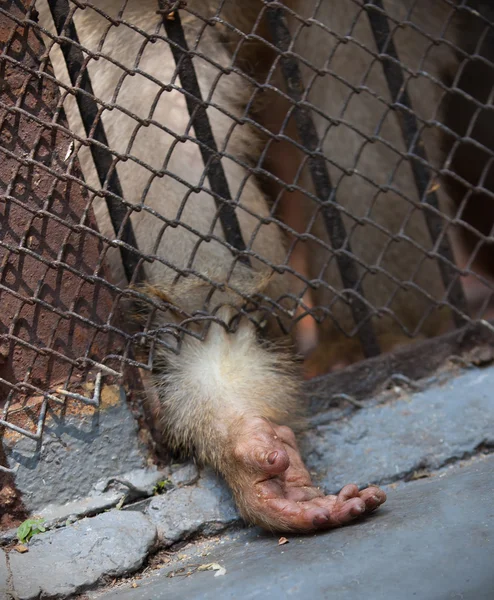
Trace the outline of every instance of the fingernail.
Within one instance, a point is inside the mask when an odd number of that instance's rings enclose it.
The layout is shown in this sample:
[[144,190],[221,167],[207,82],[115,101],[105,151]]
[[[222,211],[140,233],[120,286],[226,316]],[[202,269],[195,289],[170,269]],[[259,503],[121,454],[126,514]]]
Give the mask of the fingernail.
[[277,451],[273,451],[273,452],[269,454],[267,460],[269,464],[273,465],[275,462],[278,456],[278,452]]
[[320,526],[328,523],[329,519],[330,518],[326,515],[317,515],[313,520],[313,525],[316,526]]

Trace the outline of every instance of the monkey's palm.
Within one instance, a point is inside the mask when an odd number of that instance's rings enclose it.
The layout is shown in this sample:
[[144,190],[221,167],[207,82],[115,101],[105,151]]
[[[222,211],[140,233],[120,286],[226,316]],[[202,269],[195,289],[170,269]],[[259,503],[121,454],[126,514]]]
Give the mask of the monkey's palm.
[[261,526],[278,531],[308,531],[341,526],[366,513],[374,510],[386,500],[385,492],[376,487],[369,487],[359,492],[357,485],[346,485],[338,495],[325,495],[313,485],[308,472],[302,460],[292,431],[287,427],[273,425],[261,419],[245,419],[237,432],[237,443],[233,453],[237,471],[230,483],[234,491],[240,510],[247,519]]

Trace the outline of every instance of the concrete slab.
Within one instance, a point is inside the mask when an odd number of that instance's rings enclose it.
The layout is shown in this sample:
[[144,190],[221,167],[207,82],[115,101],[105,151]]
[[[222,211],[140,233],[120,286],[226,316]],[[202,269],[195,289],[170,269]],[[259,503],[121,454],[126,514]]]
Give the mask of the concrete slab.
[[152,577],[139,580],[135,589],[123,586],[108,593],[97,596],[102,600],[180,600],[184,598],[201,600],[267,598],[323,598],[381,600],[397,599],[404,600],[493,600],[494,594],[494,456],[455,469],[444,475],[412,483],[390,494],[386,506],[366,521],[322,535],[300,537],[292,536],[288,544],[279,546],[276,537],[249,531],[238,534],[237,539],[217,545],[205,557],[203,547],[195,554],[189,548],[187,564],[217,563],[226,568],[226,575],[216,577],[212,571],[199,572],[194,566],[192,575],[167,577],[178,565],[172,565]]
[[[231,494],[225,483],[219,479],[210,469],[204,469],[196,485],[175,488],[163,495],[153,498],[146,509],[146,514],[156,527],[160,541],[163,546],[168,546],[180,540],[185,540],[196,534],[211,535],[220,531],[240,519],[233,502]],[[182,469],[178,476],[178,481],[183,480],[186,474]]]
[[360,487],[372,483],[387,483],[402,479],[419,469],[437,469],[452,461],[472,455],[481,446],[494,448],[494,368],[482,370],[475,369],[449,380],[446,384],[434,386],[421,393],[404,394],[398,399],[384,404],[362,409],[354,413],[350,418],[317,427],[301,436],[301,447],[310,470],[318,475],[316,479],[328,492],[337,492],[345,483],[356,482]]
[[9,577],[7,565],[7,560],[5,552],[2,550],[0,550],[0,600],[10,600],[10,595],[7,593],[9,588],[8,581]]
[[[24,504],[30,513],[39,513],[45,509],[47,519],[64,512],[61,506],[91,495],[96,482],[101,479],[115,477],[147,466],[147,448],[139,441],[137,423],[127,404],[123,388],[115,385],[103,387],[102,404],[99,410],[83,405],[76,414],[62,414],[50,413],[46,420],[42,443],[38,445],[37,441],[18,435],[9,435],[3,441],[9,466],[16,469],[15,484],[22,496]],[[100,510],[115,499],[109,493],[109,498],[101,497]],[[68,507],[69,514],[73,514],[75,509]],[[99,494],[92,499],[97,503]]]
[[156,529],[145,516],[137,512],[123,512],[114,510],[91,518],[84,519],[70,526],[38,535],[32,538],[28,545],[29,552],[21,554],[12,551],[9,555],[16,600],[33,600],[39,598],[65,598],[94,584],[106,575],[117,577],[133,572],[140,567],[156,540]]
[[73,522],[79,518],[96,514],[115,506],[119,501],[123,501],[127,504],[142,498],[152,496],[154,487],[156,483],[168,477],[168,470],[160,471],[154,466],[136,469],[127,473],[120,474],[115,477],[107,477],[94,485],[93,489],[86,497],[63,504],[51,504],[38,511],[39,516],[45,518],[46,524],[50,526],[69,520]]

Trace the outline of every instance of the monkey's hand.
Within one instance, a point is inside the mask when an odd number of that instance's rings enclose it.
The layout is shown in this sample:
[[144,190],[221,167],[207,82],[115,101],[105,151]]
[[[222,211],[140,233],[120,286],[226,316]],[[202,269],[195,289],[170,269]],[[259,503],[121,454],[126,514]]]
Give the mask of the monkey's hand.
[[232,461],[225,475],[233,490],[241,513],[248,521],[274,531],[293,532],[308,532],[342,526],[378,508],[386,499],[385,493],[377,487],[372,486],[360,491],[356,485],[347,485],[336,495],[326,495],[312,484],[309,474],[301,458],[293,432],[288,427],[274,425],[261,418],[244,418],[234,427],[229,452]]

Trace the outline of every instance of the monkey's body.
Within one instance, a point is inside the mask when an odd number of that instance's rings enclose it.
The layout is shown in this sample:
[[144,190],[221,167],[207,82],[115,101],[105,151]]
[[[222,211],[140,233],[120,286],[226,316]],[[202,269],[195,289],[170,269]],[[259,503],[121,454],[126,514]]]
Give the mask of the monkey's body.
[[[88,68],[95,97],[114,107],[103,111],[102,120],[110,148],[128,158],[116,166],[125,199],[142,207],[131,216],[139,250],[155,260],[143,264],[149,292],[178,308],[155,314],[152,326],[157,329],[179,324],[184,315],[207,309],[227,323],[247,297],[258,292],[285,320],[303,295],[305,305],[327,306],[343,331],[354,327],[347,305],[335,301],[341,282],[317,203],[308,197],[314,192],[305,167],[296,175],[303,156],[288,139],[278,144],[268,158],[269,168],[282,182],[297,184],[299,231],[307,231],[322,241],[311,243],[311,261],[303,261],[302,278],[289,274],[294,256],[287,256],[285,236],[276,223],[263,191],[249,169],[250,163],[264,167],[260,134],[242,121],[254,88],[249,79],[232,68],[233,29],[219,25],[207,26],[194,12],[209,17],[217,13],[219,0],[190,0],[182,18],[188,43],[198,54],[193,61],[208,114],[218,149],[226,155],[222,161],[244,241],[251,256],[251,268],[235,260],[225,243],[213,196],[205,189],[204,166],[188,112],[170,47],[166,40],[145,37],[164,33],[154,0],[129,1],[121,15],[122,0],[100,0],[97,8],[114,19],[126,21],[115,26],[91,7],[75,12],[74,19],[80,43],[101,57],[89,61]],[[386,497],[377,487],[360,491],[347,485],[338,497],[324,496],[313,486],[299,456],[292,432],[285,426],[297,411],[297,382],[289,358],[258,340],[253,318],[243,317],[232,334],[213,321],[202,341],[185,333],[178,355],[162,346],[157,355],[156,384],[161,403],[163,431],[170,445],[195,453],[200,460],[211,464],[229,481],[242,512],[249,520],[277,530],[307,530],[343,524],[363,512],[375,509]],[[307,65],[301,69],[322,146],[354,252],[360,262],[366,299],[383,315],[394,313],[394,317],[374,319],[379,336],[394,331],[433,335],[450,325],[448,316],[424,323],[424,317],[445,294],[436,262],[423,256],[432,245],[417,194],[398,119],[389,109],[390,97],[380,62],[354,41],[343,44],[320,25],[313,24],[298,35],[299,20],[288,19],[297,55],[320,69],[318,79]],[[314,1],[290,0],[289,5],[302,17],[314,16],[339,36],[350,35],[367,48],[376,48],[367,18],[351,0],[318,3]],[[443,68],[452,69],[457,59],[446,44],[437,50],[428,69],[432,77],[418,78],[410,87],[410,95],[419,119],[431,120],[440,101],[441,89],[433,80]],[[448,3],[406,0],[385,3],[391,17],[403,19],[412,4],[417,5],[418,22],[435,38],[441,34]],[[267,130],[280,134],[280,116],[288,104],[273,88],[284,89],[278,68],[273,70],[270,90],[256,104],[257,115]],[[419,68],[429,38],[420,37],[412,27],[398,33],[400,59],[413,71]],[[240,31],[251,32],[262,4],[254,2],[243,10],[240,1],[230,0],[220,15]],[[425,132],[423,139],[430,161],[438,167],[443,157],[436,133]],[[257,67],[254,57],[260,54],[257,46],[250,61],[248,47],[243,58],[260,81],[269,71],[270,64]],[[342,335],[330,324],[323,331],[329,341]],[[70,127],[78,129],[74,106],[67,110]],[[317,280],[317,291],[307,292],[303,280]],[[82,168],[87,178],[90,170],[81,151]],[[49,14],[41,9],[42,22],[48,27]],[[63,72],[53,56],[57,77]],[[332,53],[331,74],[326,63]],[[332,124],[318,110],[335,120]]]

